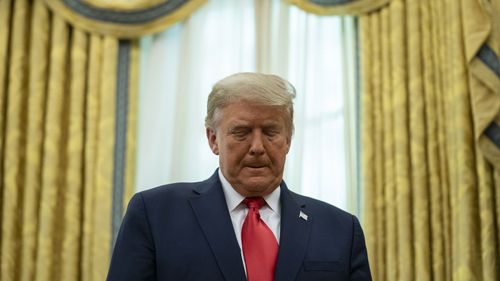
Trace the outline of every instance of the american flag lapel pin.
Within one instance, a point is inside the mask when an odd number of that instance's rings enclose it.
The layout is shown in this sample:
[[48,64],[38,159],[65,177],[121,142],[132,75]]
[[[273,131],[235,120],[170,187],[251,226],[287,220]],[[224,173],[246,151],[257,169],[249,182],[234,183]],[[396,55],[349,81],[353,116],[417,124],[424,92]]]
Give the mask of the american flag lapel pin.
[[308,220],[308,215],[301,211],[300,210],[299,217],[306,221]]

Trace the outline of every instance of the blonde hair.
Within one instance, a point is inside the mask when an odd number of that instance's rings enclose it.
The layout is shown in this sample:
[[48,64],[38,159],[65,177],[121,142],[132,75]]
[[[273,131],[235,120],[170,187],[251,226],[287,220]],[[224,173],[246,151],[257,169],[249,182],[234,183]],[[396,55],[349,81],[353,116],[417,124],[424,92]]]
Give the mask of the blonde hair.
[[207,115],[205,119],[205,127],[216,130],[221,117],[220,110],[225,106],[233,102],[244,101],[265,105],[281,107],[287,113],[288,117],[285,121],[291,137],[294,131],[293,116],[293,99],[296,95],[294,87],[286,80],[276,75],[257,73],[244,72],[234,74],[219,81],[214,85],[211,92],[208,97],[207,106]]

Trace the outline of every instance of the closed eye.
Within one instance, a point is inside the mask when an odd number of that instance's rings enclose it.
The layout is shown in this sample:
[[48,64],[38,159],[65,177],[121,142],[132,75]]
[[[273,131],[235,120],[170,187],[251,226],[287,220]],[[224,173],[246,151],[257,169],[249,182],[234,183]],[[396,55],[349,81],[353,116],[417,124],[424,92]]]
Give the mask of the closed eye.
[[266,136],[273,137],[277,135],[281,134],[281,130],[277,127],[273,126],[269,127],[264,129],[264,133]]
[[276,130],[268,130],[270,131],[266,131],[265,133],[267,136],[271,136],[272,137],[278,135],[280,132]]
[[242,139],[246,137],[249,133],[251,131],[250,128],[244,127],[236,127],[230,130],[230,134],[234,136],[234,137],[238,139]]

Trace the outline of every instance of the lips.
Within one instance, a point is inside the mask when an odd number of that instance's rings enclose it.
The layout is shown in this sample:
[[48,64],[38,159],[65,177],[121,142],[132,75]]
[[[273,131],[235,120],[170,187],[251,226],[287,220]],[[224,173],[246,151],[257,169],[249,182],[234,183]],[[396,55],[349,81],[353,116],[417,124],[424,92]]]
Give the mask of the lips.
[[267,173],[268,172],[268,168],[265,166],[263,166],[253,167],[248,166],[244,169],[251,175],[256,176],[261,176]]
[[247,166],[247,167],[256,169],[261,168],[267,167],[267,165],[265,164],[250,164],[245,166]]

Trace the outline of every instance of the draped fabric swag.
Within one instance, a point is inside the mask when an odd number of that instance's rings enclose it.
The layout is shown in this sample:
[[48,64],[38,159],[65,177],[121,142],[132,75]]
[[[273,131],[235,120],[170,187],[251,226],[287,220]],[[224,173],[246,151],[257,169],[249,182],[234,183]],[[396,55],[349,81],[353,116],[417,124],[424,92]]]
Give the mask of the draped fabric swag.
[[360,15],[375,10],[388,4],[392,0],[282,0],[285,2],[295,5],[304,10],[313,13],[320,15],[346,15],[344,14]]
[[116,36],[122,38],[138,38],[143,35],[160,31],[177,22],[187,17],[208,0],[130,0],[126,1],[114,0],[43,0],[54,12],[60,15],[67,20],[70,24],[91,32]]
[[499,1],[464,0],[460,1],[414,1],[392,0],[388,7],[359,17],[360,28],[362,92],[363,175],[365,203],[364,222],[374,280],[451,280],[455,281],[476,280],[492,281],[499,280],[500,256],[500,177],[498,116],[500,108],[499,64],[500,44],[498,14],[500,14]]

